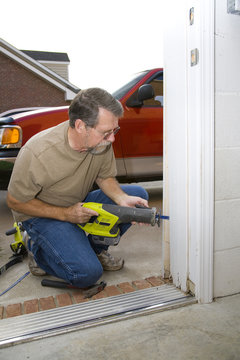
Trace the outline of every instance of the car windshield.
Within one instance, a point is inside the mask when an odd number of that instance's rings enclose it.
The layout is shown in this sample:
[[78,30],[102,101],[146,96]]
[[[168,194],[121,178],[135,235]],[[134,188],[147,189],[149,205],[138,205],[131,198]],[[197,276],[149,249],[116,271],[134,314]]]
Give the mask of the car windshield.
[[134,74],[134,76],[128,83],[124,85],[114,92],[111,94],[118,100],[119,100],[134,86],[148,73],[148,71],[144,71],[136,74]]

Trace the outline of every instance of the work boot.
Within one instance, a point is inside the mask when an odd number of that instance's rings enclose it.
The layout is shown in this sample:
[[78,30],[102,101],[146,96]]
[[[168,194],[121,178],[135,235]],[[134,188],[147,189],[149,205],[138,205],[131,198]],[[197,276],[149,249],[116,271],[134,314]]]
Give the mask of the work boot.
[[36,276],[43,276],[48,274],[42,269],[38,266],[34,258],[34,256],[32,252],[28,250],[28,263],[29,269],[32,274]]
[[118,257],[114,257],[111,255],[105,250],[104,250],[99,254],[97,254],[97,256],[104,270],[109,271],[114,271],[119,270],[123,267],[124,263],[124,261],[123,259]]

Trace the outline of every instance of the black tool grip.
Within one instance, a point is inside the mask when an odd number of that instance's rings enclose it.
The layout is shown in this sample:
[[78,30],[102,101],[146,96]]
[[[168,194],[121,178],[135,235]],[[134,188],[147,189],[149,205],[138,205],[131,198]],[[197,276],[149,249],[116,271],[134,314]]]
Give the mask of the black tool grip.
[[150,208],[149,208],[146,206],[141,205],[137,204],[136,203],[135,207],[141,209],[152,209]]
[[42,286],[58,288],[68,288],[72,286],[69,283],[61,281],[56,281],[47,279],[43,279],[41,282],[41,284]]
[[4,233],[7,235],[7,236],[15,234],[17,231],[16,227],[13,228],[8,230]]
[[18,263],[23,261],[23,256],[21,255],[13,255],[12,260],[11,260],[0,268],[0,275],[2,274],[8,269],[12,266]]
[[77,289],[81,290],[83,295],[84,295],[84,298],[89,298],[96,294],[104,289],[107,284],[103,281],[98,284],[98,283],[91,286],[87,288],[81,288],[70,284],[66,282],[54,280],[47,279],[43,279],[41,282],[42,286],[46,286],[58,288],[62,288]]
[[115,215],[119,218],[119,222],[124,223],[137,222],[144,223],[148,223],[152,225],[152,226],[155,225],[156,221],[156,208],[138,207],[133,208],[131,207],[125,207],[109,204],[104,204],[103,203],[102,208],[110,213]]

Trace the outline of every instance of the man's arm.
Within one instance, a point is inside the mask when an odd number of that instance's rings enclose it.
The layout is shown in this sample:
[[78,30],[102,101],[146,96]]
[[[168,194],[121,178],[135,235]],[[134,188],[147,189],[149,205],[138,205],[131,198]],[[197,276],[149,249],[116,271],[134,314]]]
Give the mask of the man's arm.
[[99,178],[95,181],[101,190],[117,204],[121,206],[126,206],[133,207],[136,205],[140,205],[148,207],[148,201],[140,197],[134,196],[130,196],[123,191],[122,190],[119,184],[115,178],[109,178],[105,179]]
[[88,221],[91,216],[96,216],[99,214],[93,210],[86,208],[82,207],[82,203],[78,203],[72,206],[68,207],[60,207],[49,204],[38,199],[33,199],[29,201],[25,202],[21,202],[14,198],[8,191],[7,198],[7,205],[13,210],[18,212],[23,213],[32,217],[38,217],[51,218],[63,221],[66,221],[74,223],[84,223]]

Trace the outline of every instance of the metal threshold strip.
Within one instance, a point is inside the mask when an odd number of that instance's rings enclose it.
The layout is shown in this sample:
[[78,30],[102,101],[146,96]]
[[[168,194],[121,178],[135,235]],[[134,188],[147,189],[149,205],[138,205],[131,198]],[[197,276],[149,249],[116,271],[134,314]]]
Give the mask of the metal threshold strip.
[[128,318],[187,305],[195,303],[196,299],[191,295],[183,293],[173,285],[166,284],[161,286],[137,291],[130,293],[110,297],[54,309],[20,316],[12,318],[0,320],[0,347],[4,347],[12,345],[55,335],[58,335],[72,331]]

